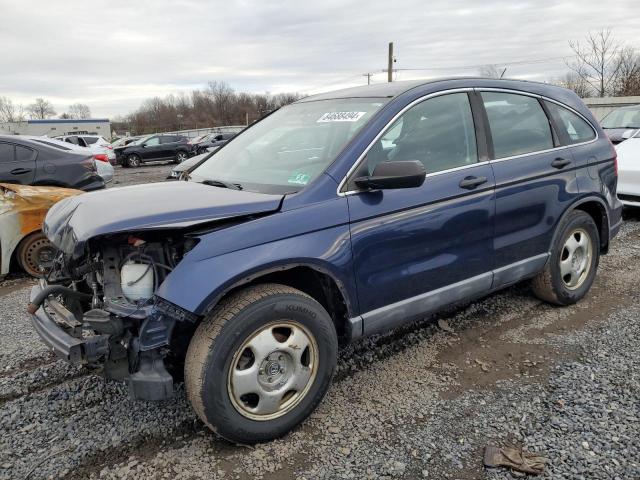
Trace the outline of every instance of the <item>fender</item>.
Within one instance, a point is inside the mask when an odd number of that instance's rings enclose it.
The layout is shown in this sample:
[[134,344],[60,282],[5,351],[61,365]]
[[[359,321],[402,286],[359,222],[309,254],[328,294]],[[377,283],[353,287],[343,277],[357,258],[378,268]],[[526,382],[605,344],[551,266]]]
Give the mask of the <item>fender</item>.
[[597,202],[604,217],[604,221],[600,233],[600,245],[601,249],[606,251],[609,241],[610,223],[608,207],[604,199],[596,195],[588,195],[577,200],[569,206],[559,218],[555,225],[554,233],[550,244],[547,251],[551,252],[559,234],[559,230],[558,227],[572,211],[576,210],[579,206],[589,202]]
[[284,263],[262,269],[258,269],[251,272],[247,272],[246,276],[236,281],[229,281],[219,289],[220,293],[206,306],[205,312],[211,311],[227,293],[236,288],[249,283],[259,278],[269,274],[288,270],[299,267],[306,267],[329,277],[337,286],[345,302],[348,314],[350,317],[353,311],[353,307],[348,290],[344,282],[340,278],[336,277],[332,271],[321,264],[312,263],[308,262],[288,263]]
[[348,223],[332,227],[241,249],[206,258],[187,255],[158,288],[156,295],[192,313],[203,315],[210,311],[225,293],[236,287],[251,281],[265,274],[303,266],[327,275],[335,282],[343,296],[350,316],[357,310],[357,299],[355,281],[353,274],[350,234]]

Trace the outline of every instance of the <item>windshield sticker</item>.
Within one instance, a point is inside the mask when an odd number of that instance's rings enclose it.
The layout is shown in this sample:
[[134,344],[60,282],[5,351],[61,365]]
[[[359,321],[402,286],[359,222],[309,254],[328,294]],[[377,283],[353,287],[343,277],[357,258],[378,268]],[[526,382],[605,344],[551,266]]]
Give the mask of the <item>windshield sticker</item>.
[[293,173],[288,179],[288,183],[291,184],[301,185],[305,185],[309,182],[310,178],[310,175],[305,173]]
[[366,114],[366,112],[329,112],[322,115],[317,121],[317,123],[330,122],[356,122]]

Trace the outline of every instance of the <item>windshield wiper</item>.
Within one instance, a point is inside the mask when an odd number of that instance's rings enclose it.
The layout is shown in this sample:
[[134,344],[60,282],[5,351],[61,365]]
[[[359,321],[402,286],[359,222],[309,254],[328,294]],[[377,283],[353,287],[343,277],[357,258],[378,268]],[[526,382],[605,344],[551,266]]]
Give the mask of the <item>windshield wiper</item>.
[[203,180],[201,183],[205,185],[215,186],[217,187],[226,188],[234,190],[242,190],[242,186],[240,184],[236,184],[229,182],[218,180],[206,179],[208,180]]

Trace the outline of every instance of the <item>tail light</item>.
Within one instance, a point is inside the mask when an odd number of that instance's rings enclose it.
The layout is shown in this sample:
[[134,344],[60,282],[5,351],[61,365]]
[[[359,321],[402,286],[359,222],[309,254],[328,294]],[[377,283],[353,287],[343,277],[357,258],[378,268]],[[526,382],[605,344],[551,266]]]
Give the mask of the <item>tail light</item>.
[[94,155],[94,157],[95,160],[109,163],[109,160],[107,155],[105,154],[98,154]]
[[610,146],[611,146],[614,164],[614,169],[615,175],[617,178],[618,174],[618,156],[617,151],[613,143],[609,139]]
[[82,161],[81,164],[90,171],[97,172],[97,169],[94,157],[88,157],[88,158]]

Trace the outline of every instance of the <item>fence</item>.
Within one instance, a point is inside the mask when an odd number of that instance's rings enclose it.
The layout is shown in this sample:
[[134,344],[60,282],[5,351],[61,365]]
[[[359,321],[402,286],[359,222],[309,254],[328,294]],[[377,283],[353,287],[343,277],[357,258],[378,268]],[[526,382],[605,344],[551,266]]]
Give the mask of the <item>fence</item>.
[[604,117],[614,109],[626,106],[640,105],[640,96],[630,96],[626,97],[612,97],[590,98],[582,99],[592,112],[598,121],[602,120]]

